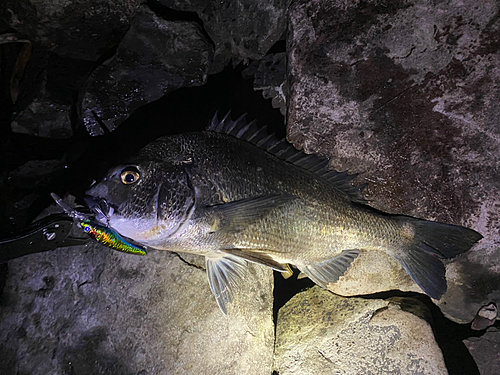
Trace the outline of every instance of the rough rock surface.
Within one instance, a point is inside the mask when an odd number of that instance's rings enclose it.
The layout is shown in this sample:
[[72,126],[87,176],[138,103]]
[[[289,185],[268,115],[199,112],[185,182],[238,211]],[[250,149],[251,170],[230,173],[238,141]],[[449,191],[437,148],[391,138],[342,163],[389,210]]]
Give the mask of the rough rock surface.
[[464,343],[470,352],[476,362],[481,375],[496,375],[500,374],[500,328],[490,327],[485,334],[480,337],[474,337],[464,340]]
[[[39,45],[35,44],[31,53],[25,56],[26,70],[17,78],[21,81],[16,89],[16,101],[12,118],[11,127],[13,132],[48,138],[68,138],[73,135],[76,104],[78,95],[95,63],[60,56],[45,49]],[[21,54],[16,52],[16,44],[2,45],[11,49],[11,54],[6,54],[4,63],[7,68],[2,74],[0,85],[4,85],[12,91],[11,78],[17,74],[11,70],[18,65]],[[6,48],[3,52],[9,52]]]
[[255,73],[254,82],[254,90],[262,90],[263,97],[266,99],[271,99],[273,108],[279,108],[282,115],[286,117],[286,94],[287,90],[286,79],[286,53],[278,53],[268,55],[261,59]]
[[71,109],[71,105],[62,104],[54,102],[46,95],[46,92],[42,92],[40,96],[35,98],[20,114],[15,117],[11,124],[12,131],[16,133],[28,134],[40,137],[53,138],[69,138],[73,135],[73,131],[70,117]]
[[[368,182],[367,195],[371,205],[386,212],[402,214],[471,227],[483,234],[484,239],[469,252],[447,266],[448,291],[439,303],[444,313],[459,322],[471,322],[480,306],[500,300],[500,278],[497,266],[500,260],[499,212],[500,206],[500,135],[498,125],[500,114],[498,83],[500,79],[500,25],[499,4],[496,0],[435,2],[429,0],[393,1],[304,1],[293,2],[289,11],[288,65],[289,69],[288,139],[299,148],[330,157],[334,168],[360,174],[356,182]],[[345,296],[393,289],[419,290],[397,263],[383,253],[364,253],[332,290]]]
[[209,73],[215,73],[221,71],[232,58],[234,66],[243,60],[253,59],[260,60],[276,41],[277,42],[286,30],[286,17],[285,13],[287,0],[267,1],[243,0],[236,1],[204,0],[159,0],[161,4],[176,10],[196,12],[203,22],[205,30],[215,45],[214,62]]
[[108,0],[65,0],[55,1],[33,0],[3,0],[0,9],[0,18],[20,35],[34,42],[63,56],[87,60],[96,60],[110,48],[117,45],[125,33],[129,25],[129,20],[144,0],[114,0],[111,5]]
[[9,274],[0,302],[0,371],[3,375],[26,374],[34,375],[59,374],[85,375],[90,374],[270,374],[272,365],[274,330],[272,319],[272,272],[260,266],[251,266],[246,279],[229,308],[227,317],[221,313],[209,288],[205,271],[188,264],[173,253],[151,250],[145,258],[116,252],[94,243],[83,247],[66,248],[47,253],[35,254],[8,262]]
[[340,297],[316,286],[294,296],[278,313],[276,336],[274,370],[281,375],[302,374],[360,374],[383,373],[412,374],[447,374],[442,354],[434,338],[431,327],[425,320],[401,309],[399,304],[382,300],[369,300]]
[[96,69],[89,78],[82,98],[81,115],[88,132],[93,136],[104,134],[103,125],[111,132],[136,109],[140,106],[158,99],[167,93],[181,87],[199,86],[206,82],[209,67],[212,60],[213,48],[209,41],[203,36],[200,28],[196,23],[180,21],[167,21],[160,18],[147,7],[143,6],[134,18],[130,28],[120,44],[115,55]]

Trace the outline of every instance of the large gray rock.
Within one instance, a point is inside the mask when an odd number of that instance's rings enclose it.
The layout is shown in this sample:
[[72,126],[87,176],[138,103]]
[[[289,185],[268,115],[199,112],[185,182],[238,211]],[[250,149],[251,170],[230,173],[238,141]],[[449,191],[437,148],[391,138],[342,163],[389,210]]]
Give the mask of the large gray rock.
[[216,73],[220,71],[232,60],[234,66],[243,61],[248,62],[249,59],[260,60],[266,53],[281,37],[286,30],[286,0],[271,1],[267,0],[241,0],[237,1],[203,0],[160,0],[160,3],[176,10],[196,12],[202,21],[206,31],[215,45],[214,62],[209,73]]
[[272,319],[272,271],[260,266],[251,266],[246,279],[229,308],[228,315],[222,315],[209,288],[205,271],[187,263],[173,253],[152,250],[144,257],[115,252],[93,242],[87,246],[61,249],[47,253],[35,254],[9,262],[9,271],[0,306],[0,371],[3,375],[26,374],[34,375],[59,374],[78,375],[101,374],[270,374],[272,365],[274,330]]
[[116,0],[111,3],[107,0],[65,0],[55,1],[33,0],[3,0],[0,9],[0,18],[9,27],[16,30],[18,34],[45,48],[49,49],[63,56],[94,61],[110,48],[117,45],[129,27],[129,21],[143,0]]
[[[386,212],[402,214],[471,227],[483,234],[484,239],[471,251],[447,266],[448,291],[438,303],[444,313],[459,323],[471,322],[480,307],[493,301],[500,302],[500,276],[496,265],[500,262],[498,214],[500,198],[500,143],[498,123],[500,119],[500,101],[499,2],[494,0],[440,2],[428,0],[400,1],[303,1],[292,2],[289,12],[289,66],[288,139],[300,149],[331,157],[333,169],[360,174],[356,182],[369,182],[366,193],[371,205]],[[393,289],[420,291],[397,262],[380,252],[365,252],[331,290],[342,295],[356,295]]]
[[[11,126],[12,132],[47,138],[70,138],[73,134],[75,123],[73,123],[77,93],[81,90],[95,63],[84,60],[79,60],[60,56],[43,48],[38,44],[34,45],[30,53],[24,52],[16,53],[19,43],[1,44],[7,53],[4,63],[7,67],[11,66],[11,69],[6,68],[4,77],[0,85],[5,88],[14,103]],[[22,63],[26,64],[25,70],[14,69]],[[12,36],[17,41],[18,37]]]
[[420,317],[402,309],[403,303],[372,299],[370,300],[340,297],[316,286],[294,296],[278,313],[276,336],[274,368],[280,375],[306,374],[378,374],[383,373],[431,375],[447,374],[442,354],[435,340],[430,325]]
[[481,375],[496,375],[500,374],[500,329],[496,327],[491,327],[480,337],[472,337],[464,340],[464,343],[474,359]]
[[89,78],[82,97],[81,110],[81,117],[89,133],[94,136],[105,134],[104,125],[110,132],[131,115],[134,110],[143,105],[158,99],[169,92],[182,87],[200,86],[206,82],[213,54],[213,47],[203,35],[199,26],[194,22],[167,21],[160,18],[144,5],[132,21],[130,28],[120,44],[115,55],[95,70]]

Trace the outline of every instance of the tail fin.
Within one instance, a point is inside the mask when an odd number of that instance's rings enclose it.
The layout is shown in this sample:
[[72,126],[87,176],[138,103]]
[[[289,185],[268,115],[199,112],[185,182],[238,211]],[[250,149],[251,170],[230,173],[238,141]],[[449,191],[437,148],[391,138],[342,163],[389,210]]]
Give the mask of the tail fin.
[[482,238],[482,235],[471,229],[460,226],[446,224],[422,220],[397,215],[396,220],[410,224],[414,230],[414,240],[411,246],[404,251],[399,252],[396,254],[391,254],[404,268],[413,280],[426,294],[435,299],[440,299],[447,289],[447,285],[445,275],[445,267],[441,260],[455,257],[467,251],[478,241]]

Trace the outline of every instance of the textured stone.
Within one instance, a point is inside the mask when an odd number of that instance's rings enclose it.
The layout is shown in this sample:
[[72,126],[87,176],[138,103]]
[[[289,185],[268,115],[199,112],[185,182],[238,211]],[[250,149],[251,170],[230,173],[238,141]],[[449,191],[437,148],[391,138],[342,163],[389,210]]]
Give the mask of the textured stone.
[[[21,54],[14,53],[16,45],[10,44],[5,44],[1,47],[8,47],[5,62],[6,68],[2,77],[0,84],[10,91],[9,96],[15,95],[15,101],[14,112],[12,116],[11,128],[13,132],[46,138],[54,138],[58,139],[71,137],[76,126],[75,112],[78,93],[82,88],[95,63],[88,61],[62,57],[43,48],[39,45],[35,44],[31,53],[22,57],[23,61],[27,64],[25,70],[20,72],[13,68],[18,65]],[[19,84],[12,85],[11,81],[15,76]]]
[[399,303],[373,299],[368,300],[340,297],[316,286],[294,296],[278,313],[276,336],[274,368],[280,375],[303,374],[361,374],[384,373],[411,374],[447,374],[442,354],[434,338],[431,327],[426,321],[402,309]]
[[205,30],[215,45],[214,61],[210,73],[220,72],[228,63],[232,59],[234,65],[249,59],[260,60],[271,47],[275,43],[279,40],[286,29],[286,18],[285,13],[287,0],[268,1],[242,0],[237,1],[201,0],[160,0],[160,3],[176,10],[196,12],[203,22]]
[[151,251],[144,257],[115,252],[93,242],[87,246],[61,249],[49,253],[35,254],[8,262],[9,271],[0,306],[0,357],[6,359],[0,363],[0,373],[5,375],[22,374],[72,374],[76,375],[99,374],[271,374],[274,335],[272,316],[272,271],[260,266],[250,266],[246,279],[225,316],[220,311],[209,288],[205,271],[188,264],[175,254],[162,251]]
[[[400,1],[318,1],[294,1],[289,9],[288,72],[289,97],[288,139],[299,149],[331,157],[333,169],[360,174],[356,181],[369,183],[366,193],[371,205],[386,212],[412,216],[471,227],[483,234],[484,239],[469,252],[447,266],[448,291],[438,303],[448,317],[463,323],[472,321],[478,309],[492,301],[500,302],[500,279],[497,266],[499,259],[500,153],[498,123],[500,116],[498,83],[500,79],[500,22],[498,2],[493,0],[436,2],[428,0]],[[361,294],[393,289],[419,290],[399,264],[380,251],[373,254],[363,253],[332,290],[345,295]]]
[[500,331],[498,328],[492,327],[481,337],[474,337],[464,340],[464,343],[473,357],[477,365],[481,375],[496,375],[500,374]]
[[286,79],[286,53],[277,53],[275,54],[267,55],[259,61],[258,67],[255,73],[254,82],[254,90],[262,90],[263,97],[266,99],[271,99],[273,108],[279,108],[282,115],[286,116],[286,94],[287,90]]
[[130,28],[120,44],[115,56],[96,69],[89,78],[82,98],[81,109],[82,119],[90,135],[101,135],[105,133],[103,126],[112,131],[130,115],[138,107],[158,99],[169,92],[182,87],[198,86],[204,84],[207,79],[208,68],[212,60],[213,47],[203,35],[199,26],[194,22],[167,21],[158,17],[148,7],[143,6],[132,21]]
[[105,52],[118,44],[129,26],[129,20],[143,1],[139,0],[115,0],[111,2],[107,0],[64,0],[56,1],[34,0],[3,0],[0,9],[0,18],[11,28],[15,30],[24,37],[62,56],[95,61]]
[[69,138],[73,135],[73,131],[70,116],[71,105],[55,103],[46,96],[40,96],[32,101],[20,114],[16,116],[11,125],[12,132],[48,138]]
[[491,303],[485,306],[484,306],[479,310],[471,324],[471,328],[474,330],[482,330],[487,328],[494,324],[498,316],[498,311],[497,306],[493,303]]

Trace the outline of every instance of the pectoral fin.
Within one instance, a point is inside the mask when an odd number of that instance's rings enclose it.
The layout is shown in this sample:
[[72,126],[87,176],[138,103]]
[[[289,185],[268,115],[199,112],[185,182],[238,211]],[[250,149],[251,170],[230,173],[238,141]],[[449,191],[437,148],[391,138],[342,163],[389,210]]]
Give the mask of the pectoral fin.
[[271,195],[254,198],[244,199],[224,204],[207,207],[207,212],[212,220],[211,232],[221,231],[228,232],[237,232],[254,223],[265,216],[269,211],[297,198],[295,196],[287,194],[281,194],[279,195]]
[[360,253],[361,250],[355,249],[341,251],[343,252],[335,257],[322,262],[298,268],[303,272],[318,285],[326,289],[329,283],[334,283],[345,273],[351,264],[357,257]]
[[244,278],[246,272],[247,262],[243,259],[233,255],[228,254],[216,259],[213,259],[206,257],[206,267],[209,284],[212,291],[220,308],[224,314],[227,314],[227,304],[233,301],[233,293],[237,288],[238,282]]

